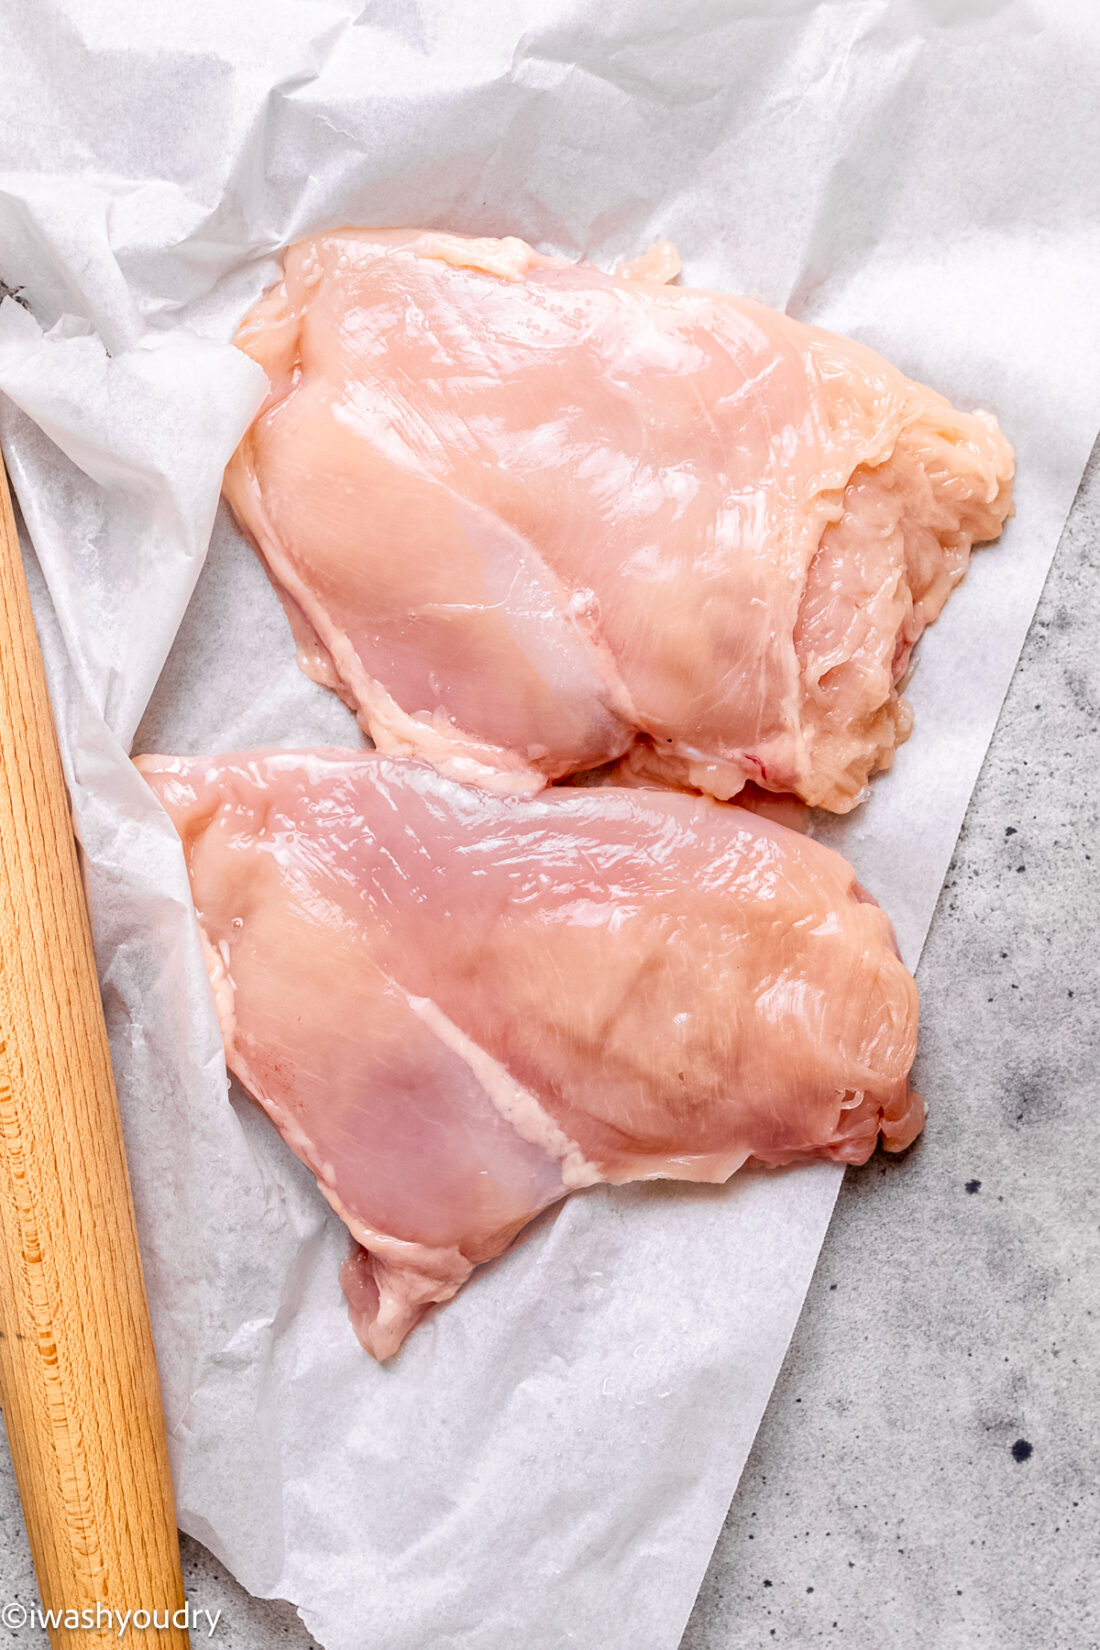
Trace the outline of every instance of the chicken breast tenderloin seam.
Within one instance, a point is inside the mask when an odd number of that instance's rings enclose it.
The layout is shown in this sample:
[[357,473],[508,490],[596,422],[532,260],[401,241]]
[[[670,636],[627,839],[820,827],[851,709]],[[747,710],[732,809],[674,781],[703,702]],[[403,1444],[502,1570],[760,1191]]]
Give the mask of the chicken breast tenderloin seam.
[[[865,348],[743,300],[550,259],[515,241],[470,240],[431,232],[338,230],[290,249],[283,279],[246,318],[237,341],[267,369],[273,390],[226,473],[226,494],[286,598],[304,669],[346,698],[382,749],[425,756],[454,777],[520,791],[614,759],[726,797],[748,781],[845,812],[909,731],[909,712],[898,692],[916,641],[963,575],[972,543],[997,535],[1010,508],[1011,452],[989,415],[960,413]],[[675,272],[675,252],[659,248],[653,266],[662,277]]]
[[208,758],[139,757],[138,766],[168,811],[182,840],[228,1063],[312,1172],[358,1245],[341,1277],[362,1344],[378,1358],[389,1357],[430,1305],[451,1298],[479,1264],[501,1253],[539,1212],[580,1185],[645,1178],[724,1180],[751,1155],[774,1164],[814,1155],[863,1162],[879,1137],[898,1150],[920,1130],[923,1112],[907,1081],[916,1032],[916,989],[898,958],[889,922],[833,852],[752,813],[669,791],[553,789],[534,797],[496,797],[454,784],[426,765],[367,752],[263,752]]
[[[294,1153],[310,1167],[326,1200],[358,1245],[340,1272],[354,1327],[365,1348],[382,1361],[393,1355],[426,1310],[452,1297],[474,1272],[476,1264],[458,1246],[434,1247],[394,1237],[369,1225],[345,1204],[335,1186],[334,1165],[317,1160],[308,1132],[258,1078],[236,1040],[235,986],[222,948],[211,945],[199,917],[199,928],[228,1064],[253,1098],[259,1102]],[[544,1152],[550,1162],[560,1162],[562,1194],[600,1182],[600,1172],[542,1109],[534,1095],[513,1080],[507,1070],[470,1040],[427,998],[414,998],[390,980],[417,1016],[446,1047],[458,1053],[498,1112],[524,1141]],[[371,1303],[369,1312],[363,1304],[364,1293]],[[369,1268],[359,1252],[369,1257]]]

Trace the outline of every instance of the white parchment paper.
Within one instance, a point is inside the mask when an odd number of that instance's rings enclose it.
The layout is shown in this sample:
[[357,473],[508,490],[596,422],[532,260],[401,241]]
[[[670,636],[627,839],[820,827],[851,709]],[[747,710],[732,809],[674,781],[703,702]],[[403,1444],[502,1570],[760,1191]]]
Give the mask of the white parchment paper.
[[287,627],[261,570],[217,505],[221,469],[262,394],[261,375],[226,343],[238,318],[275,272],[271,253],[308,230],[353,221],[520,235],[553,252],[611,262],[664,235],[682,248],[688,281],[744,291],[865,340],[961,403],[993,408],[1019,452],[1018,515],[922,644],[914,686],[916,734],[866,808],[828,831],[894,916],[908,962],[915,964],[980,762],[1100,417],[1096,106],[1100,27],[1090,0],[774,0],[611,0],[380,1],[362,11],[339,0],[6,1],[0,131],[0,275],[31,307],[0,307],[0,432],[27,528],[27,562],[86,865],[171,1438],[179,1516],[255,1593],[287,1596],[330,1650],[671,1649],[678,1640],[806,1291],[840,1178],[830,1166],[740,1175],[729,1188],[606,1188],[575,1197],[417,1332],[392,1368],[374,1366],[348,1329],[336,1278],[346,1239],[306,1173],[236,1090],[230,1100],[178,845],[126,756],[131,746],[193,752],[261,743],[354,742],[351,716],[297,672]]

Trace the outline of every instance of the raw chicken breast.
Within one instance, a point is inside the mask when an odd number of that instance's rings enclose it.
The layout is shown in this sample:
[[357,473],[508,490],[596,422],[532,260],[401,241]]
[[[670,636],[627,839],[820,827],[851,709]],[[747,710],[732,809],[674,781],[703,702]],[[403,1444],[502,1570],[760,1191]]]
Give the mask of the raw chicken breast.
[[972,543],[998,535],[1010,507],[1011,451],[990,415],[959,412],[864,347],[733,296],[661,285],[679,266],[667,246],[613,275],[539,256],[520,240],[481,240],[413,230],[337,230],[291,248],[282,281],[246,317],[236,341],[268,371],[271,392],[226,472],[225,493],[280,589],[306,671],[342,694],[381,750],[425,757],[451,776],[518,792],[625,755],[644,772],[728,798],[749,781],[843,813],[909,732],[909,709],[897,694],[914,643],[964,574]]
[[837,854],[766,819],[695,795],[637,789],[551,789],[529,798],[460,787],[428,765],[372,752],[324,751],[138,760],[182,837],[229,1064],[316,1177],[359,1245],[343,1276],[354,1324],[365,1348],[387,1358],[431,1303],[450,1299],[478,1264],[500,1253],[538,1212],[579,1186],[664,1177],[723,1182],[751,1155],[770,1165],[813,1155],[862,1163],[878,1141],[900,1150],[920,1131],[923,1109],[907,1085],[917,1026],[917,989],[897,955],[890,923]]

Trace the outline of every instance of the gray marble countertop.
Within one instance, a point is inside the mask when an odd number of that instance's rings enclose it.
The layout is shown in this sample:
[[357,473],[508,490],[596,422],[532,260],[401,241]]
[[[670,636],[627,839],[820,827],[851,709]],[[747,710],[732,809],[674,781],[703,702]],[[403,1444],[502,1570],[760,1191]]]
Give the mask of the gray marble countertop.
[[[1100,1646],[1100,1376],[1100,1199],[1089,1136],[1100,1062],[1100,841],[1100,648],[1100,462],[1096,451],[1074,508],[973,799],[921,962],[922,1036],[917,1077],[931,1104],[928,1131],[902,1161],[879,1158],[847,1176],[800,1323],[683,1639],[681,1650],[804,1650],[819,1645],[861,1650],[1093,1650]],[[192,1605],[221,1614],[211,1641],[226,1650],[305,1650],[314,1643],[289,1605],[250,1598],[197,1542],[183,1538],[184,1575]],[[0,1603],[37,1597],[7,1450],[0,1460]],[[44,1648],[43,1633],[0,1629],[0,1642]]]

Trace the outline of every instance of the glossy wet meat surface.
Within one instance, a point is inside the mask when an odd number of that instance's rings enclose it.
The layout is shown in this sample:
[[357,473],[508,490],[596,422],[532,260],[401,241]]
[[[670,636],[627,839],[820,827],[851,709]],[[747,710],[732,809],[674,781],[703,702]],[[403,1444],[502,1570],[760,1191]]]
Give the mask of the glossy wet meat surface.
[[450,776],[517,793],[619,758],[647,774],[728,798],[747,781],[845,812],[909,731],[909,712],[898,691],[914,643],[964,574],[972,543],[997,536],[1010,506],[1012,452],[990,416],[960,412],[865,348],[740,298],[661,284],[677,267],[668,249],[615,275],[542,257],[517,240],[477,240],[413,230],[339,230],[291,248],[282,281],[250,312],[236,341],[268,371],[272,391],[226,473],[226,494],[283,596],[305,669],[344,696],[380,749],[425,757]]
[[568,1192],[596,1182],[668,1177],[723,1181],[750,1156],[774,1165],[814,1155],[861,1163],[878,1142],[900,1149],[920,1130],[923,1110],[907,1084],[916,1035],[917,990],[897,955],[889,922],[836,853],[765,818],[700,796],[631,788],[549,789],[536,796],[500,796],[458,785],[427,764],[366,752],[270,752],[204,758],[144,757],[138,762],[182,837],[229,1064],[311,1170],[360,1245],[343,1278],[359,1337],[375,1356],[388,1357],[430,1304],[451,1297],[479,1263],[503,1251],[527,1220]]

